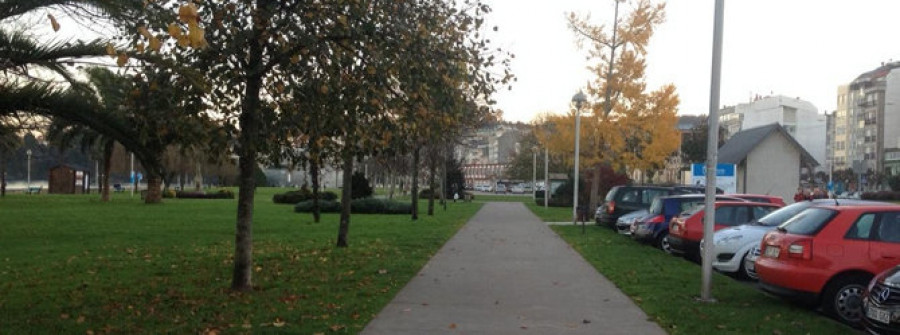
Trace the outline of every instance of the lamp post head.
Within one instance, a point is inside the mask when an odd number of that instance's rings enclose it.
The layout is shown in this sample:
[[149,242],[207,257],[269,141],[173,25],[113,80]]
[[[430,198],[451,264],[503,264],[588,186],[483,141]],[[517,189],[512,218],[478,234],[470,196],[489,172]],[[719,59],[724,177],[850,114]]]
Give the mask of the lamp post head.
[[572,98],[572,102],[575,106],[577,110],[580,110],[585,103],[587,102],[586,96],[580,89],[579,92],[575,94]]
[[32,155],[32,151],[31,149],[27,149],[26,151],[26,155],[30,156]]

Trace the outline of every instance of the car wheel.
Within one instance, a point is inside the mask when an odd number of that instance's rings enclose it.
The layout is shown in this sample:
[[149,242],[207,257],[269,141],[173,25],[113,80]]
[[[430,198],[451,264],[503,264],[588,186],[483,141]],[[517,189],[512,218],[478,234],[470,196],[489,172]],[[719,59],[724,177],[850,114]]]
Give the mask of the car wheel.
[[755,262],[759,255],[759,247],[752,247],[744,256],[741,263],[738,273],[742,278],[747,280],[758,281],[758,275],[755,270]]
[[658,238],[658,242],[657,243],[659,248],[668,254],[674,254],[673,249],[672,249],[668,239],[668,233],[664,233]]
[[854,326],[861,321],[863,293],[871,277],[858,274],[856,275],[846,275],[835,279],[827,286],[822,299],[822,306],[824,311],[840,321],[848,324]]

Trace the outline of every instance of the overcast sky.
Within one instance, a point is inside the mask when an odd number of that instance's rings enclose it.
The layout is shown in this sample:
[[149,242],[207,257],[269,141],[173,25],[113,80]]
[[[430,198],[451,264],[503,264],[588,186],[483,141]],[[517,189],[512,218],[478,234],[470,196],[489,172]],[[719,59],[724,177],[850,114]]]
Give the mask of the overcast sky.
[[[812,103],[822,112],[835,110],[837,87],[889,60],[900,60],[900,43],[897,37],[900,11],[900,0],[817,1],[813,0],[726,0],[721,97],[721,106],[747,102],[754,95],[772,94],[799,97]],[[516,55],[511,68],[518,78],[511,91],[504,90],[495,96],[506,120],[529,122],[537,113],[545,111],[564,113],[572,96],[592,78],[587,70],[586,51],[577,49],[574,34],[566,28],[565,12],[590,13],[593,23],[612,25],[614,0],[485,0],[494,10],[489,16],[490,23],[500,26],[492,39],[495,45],[510,50]],[[681,99],[679,115],[708,114],[710,80],[714,0],[669,0],[666,6],[666,22],[659,26],[649,45],[647,80],[650,88],[654,89],[665,83],[675,83]],[[633,0],[620,4],[620,18],[632,8]]]

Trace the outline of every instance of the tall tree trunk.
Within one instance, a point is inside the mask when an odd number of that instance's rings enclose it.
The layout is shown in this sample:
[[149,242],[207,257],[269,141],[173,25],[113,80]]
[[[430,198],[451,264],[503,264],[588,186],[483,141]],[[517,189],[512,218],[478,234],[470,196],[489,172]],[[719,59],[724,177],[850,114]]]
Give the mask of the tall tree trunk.
[[441,191],[440,196],[440,200],[444,210],[447,210],[447,175],[447,152],[443,150],[442,151],[440,159],[441,163],[440,165],[441,173],[440,187]]
[[419,159],[420,158],[419,151],[419,145],[415,144],[413,155],[412,170],[411,193],[411,206],[412,204],[411,213],[411,220],[418,220],[418,181]]
[[394,195],[395,188],[396,182],[396,174],[392,171],[390,171],[388,179],[390,184],[389,189],[388,198],[392,200]]
[[202,168],[201,163],[198,159],[197,163],[196,161],[195,170],[194,182],[195,186],[195,191],[199,192],[202,191],[203,185]]
[[103,150],[103,174],[101,180],[101,202],[110,202],[110,177],[112,161],[112,157],[114,149],[115,143],[114,141],[108,141],[108,143],[105,143]]
[[436,162],[437,158],[433,148],[430,148],[431,153],[429,155],[429,187],[430,193],[428,201],[428,210],[427,214],[430,216],[434,216],[434,200],[437,193],[435,179],[436,181]]
[[345,148],[343,156],[343,182],[341,200],[341,211],[338,236],[337,243],[337,247],[344,248],[348,247],[347,237],[349,229],[351,212],[352,188],[353,155],[349,148]]
[[589,201],[588,213],[592,213],[598,207],[599,203],[598,195],[599,191],[599,186],[601,177],[602,169],[601,170],[602,164],[596,164],[594,168],[593,178],[592,178],[590,190]]
[[[313,203],[312,212],[315,224],[320,222],[320,210],[319,206],[320,186],[320,169],[317,157],[310,160],[310,175],[312,186],[312,199]],[[314,156],[318,156],[315,153]]]
[[163,179],[162,176],[156,173],[152,173],[148,171],[147,186],[147,192],[145,196],[145,204],[156,204],[162,202],[162,194],[161,187]]
[[6,175],[7,171],[6,157],[6,153],[0,152],[0,197],[5,197],[6,193],[7,183]]
[[[239,188],[235,243],[234,268],[231,289],[238,291],[248,291],[252,289],[252,251],[253,247],[252,238],[253,211],[255,184],[255,172],[257,157],[257,143],[259,136],[260,121],[259,108],[263,72],[263,62],[262,33],[258,25],[253,25],[250,41],[247,63],[249,67],[246,71],[246,83],[239,121],[241,131],[238,140],[239,164]],[[256,9],[264,7],[261,0],[256,0]],[[263,15],[256,11],[253,15]]]

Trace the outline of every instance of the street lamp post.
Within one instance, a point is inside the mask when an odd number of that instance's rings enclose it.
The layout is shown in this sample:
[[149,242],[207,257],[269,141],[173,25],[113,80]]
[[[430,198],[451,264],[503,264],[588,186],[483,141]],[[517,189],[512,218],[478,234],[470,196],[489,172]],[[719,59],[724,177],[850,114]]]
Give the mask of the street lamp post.
[[724,22],[724,0],[716,0],[714,10],[713,48],[710,93],[707,150],[706,172],[705,209],[703,236],[701,274],[701,293],[700,300],[704,302],[714,302],[711,292],[712,280],[712,265],[714,249],[713,237],[715,218],[714,204],[716,183],[716,169],[718,158],[718,148],[717,143],[719,122],[718,113],[720,94],[723,28]]
[[[574,175],[573,177],[574,181],[573,186],[574,190],[573,195],[573,225],[578,221],[578,206],[579,184],[579,167],[580,145],[580,110],[587,100],[585,95],[580,89],[579,92],[573,96],[572,101],[575,107],[575,134]],[[584,221],[582,224],[582,232],[585,232]]]
[[32,151],[33,150],[30,149],[26,150],[27,162],[27,186],[26,191],[27,193],[31,193],[31,165]]
[[539,152],[539,148],[535,146],[535,147],[532,148],[533,158],[533,175],[532,188],[532,192],[533,200],[537,199],[536,198],[536,193],[537,189],[536,184],[536,161],[537,153]]
[[544,207],[548,209],[549,200],[551,195],[550,190],[549,167],[549,147],[545,146],[544,177]]

